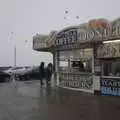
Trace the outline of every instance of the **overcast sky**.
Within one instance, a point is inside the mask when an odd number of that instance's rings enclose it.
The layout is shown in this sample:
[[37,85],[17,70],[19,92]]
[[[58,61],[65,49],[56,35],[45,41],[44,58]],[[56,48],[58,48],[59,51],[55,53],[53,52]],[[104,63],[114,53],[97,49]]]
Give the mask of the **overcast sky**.
[[[0,0],[0,53],[0,66],[2,66],[13,65],[14,61],[14,49],[13,49],[15,44],[17,48],[17,65],[39,65],[40,61],[44,61],[47,63],[52,60],[52,55],[48,53],[44,53],[38,52],[32,50],[32,36],[36,33],[44,34],[48,34],[51,30],[59,30],[65,27],[66,26],[78,24],[85,22],[86,22],[91,19],[98,18],[105,18],[109,20],[112,20],[119,17],[120,15],[119,10],[120,12],[120,6],[119,8],[120,3],[119,0]],[[65,11],[66,10],[68,10],[68,14],[66,15],[66,19],[64,19]],[[78,19],[76,19],[76,15],[77,16],[81,17]],[[26,44],[25,40],[29,40]]]

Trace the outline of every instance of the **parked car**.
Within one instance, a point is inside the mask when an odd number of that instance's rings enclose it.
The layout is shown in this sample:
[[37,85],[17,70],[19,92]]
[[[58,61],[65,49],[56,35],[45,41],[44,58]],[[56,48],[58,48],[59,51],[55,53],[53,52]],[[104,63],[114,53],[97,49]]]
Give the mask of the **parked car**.
[[13,74],[18,75],[22,73],[25,69],[25,67],[14,67],[9,69],[4,71],[6,73],[10,75]]
[[7,70],[4,71],[5,73],[10,75],[10,77],[13,73],[15,76],[17,81],[18,80],[27,80],[34,79],[38,79],[39,74],[38,67],[14,67],[16,68],[11,68]]
[[9,81],[10,77],[10,75],[2,71],[0,71],[0,82],[5,82]]
[[39,79],[39,72],[37,67],[35,68],[30,68],[25,71],[21,74],[19,75],[19,79],[23,81],[25,80],[29,80],[33,79],[31,80],[35,79]]

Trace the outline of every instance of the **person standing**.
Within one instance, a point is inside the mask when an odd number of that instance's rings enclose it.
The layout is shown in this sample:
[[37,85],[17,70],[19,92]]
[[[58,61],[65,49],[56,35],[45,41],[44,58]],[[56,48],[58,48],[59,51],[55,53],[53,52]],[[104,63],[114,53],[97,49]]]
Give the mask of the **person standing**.
[[16,77],[15,73],[10,72],[11,78],[10,76],[10,81],[11,81],[15,88],[17,88],[16,78],[15,75]]
[[53,66],[52,63],[49,63],[46,69],[46,75],[45,73],[46,80],[46,84],[49,85],[51,80],[53,70]]
[[39,76],[41,87],[43,84],[43,80],[45,76],[45,73],[44,62],[41,62],[40,66],[39,67]]

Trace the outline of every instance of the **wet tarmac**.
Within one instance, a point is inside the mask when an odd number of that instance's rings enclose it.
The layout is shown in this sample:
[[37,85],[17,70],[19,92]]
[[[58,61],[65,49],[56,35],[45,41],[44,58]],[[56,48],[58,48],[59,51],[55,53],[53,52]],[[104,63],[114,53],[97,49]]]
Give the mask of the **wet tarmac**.
[[39,82],[40,81],[35,81],[31,82],[18,82],[17,88],[15,88],[13,84],[10,83],[0,84],[0,120],[119,120],[120,118],[120,99],[119,97],[101,96],[94,96],[90,94],[79,92],[69,90],[43,86],[44,87],[40,87]]

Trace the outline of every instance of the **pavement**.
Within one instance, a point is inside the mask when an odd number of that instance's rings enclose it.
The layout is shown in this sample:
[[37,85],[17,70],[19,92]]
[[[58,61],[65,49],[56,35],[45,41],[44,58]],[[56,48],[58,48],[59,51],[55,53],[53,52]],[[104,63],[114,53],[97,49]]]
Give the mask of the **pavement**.
[[119,97],[105,96],[94,96],[91,94],[63,89],[52,87],[40,86],[39,81],[35,80],[33,81],[21,82],[17,82],[17,87],[15,88],[14,84],[10,83],[1,83],[0,86],[0,120],[119,120],[120,118],[120,99]]

